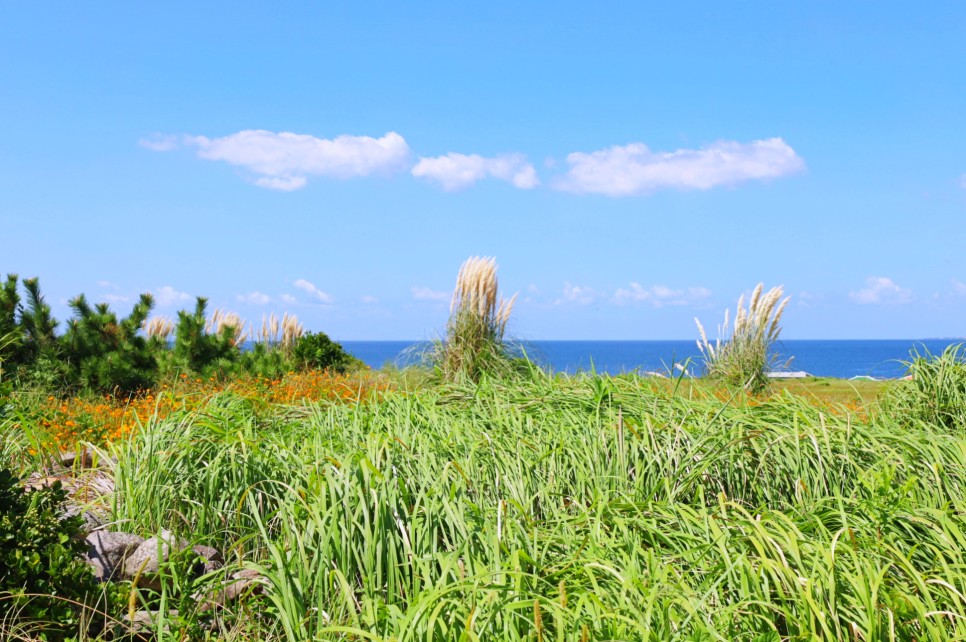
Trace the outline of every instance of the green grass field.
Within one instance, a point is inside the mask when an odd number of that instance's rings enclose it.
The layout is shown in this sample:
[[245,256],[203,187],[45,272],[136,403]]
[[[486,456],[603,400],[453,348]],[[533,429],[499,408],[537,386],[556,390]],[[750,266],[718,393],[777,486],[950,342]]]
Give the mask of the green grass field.
[[[966,640],[966,441],[961,428],[936,425],[897,410],[893,384],[812,380],[777,383],[765,396],[728,395],[699,383],[607,376],[552,378],[536,373],[521,379],[461,385],[430,385],[378,395],[369,401],[261,404],[229,392],[147,424],[108,448],[117,492],[103,499],[123,529],[147,536],[165,528],[227,552],[228,570],[255,569],[263,579],[262,591],[214,613],[202,611],[190,596],[220,581],[223,574],[191,579],[172,564],[162,592],[133,591],[130,604],[140,609],[179,609],[163,639],[308,640]],[[28,469],[36,464],[13,437],[36,428],[9,417],[3,420],[7,456]]]
[[[771,381],[767,391],[758,397],[773,395],[786,391],[820,404],[839,404],[857,408],[866,406],[875,402],[891,388],[908,384],[901,381],[886,381],[848,380],[829,378],[810,377],[802,379],[776,379]],[[680,393],[715,394],[717,389],[719,397],[726,396],[720,386],[716,386],[699,379],[686,380],[679,384],[674,381],[662,382],[662,389],[671,390],[676,384]]]

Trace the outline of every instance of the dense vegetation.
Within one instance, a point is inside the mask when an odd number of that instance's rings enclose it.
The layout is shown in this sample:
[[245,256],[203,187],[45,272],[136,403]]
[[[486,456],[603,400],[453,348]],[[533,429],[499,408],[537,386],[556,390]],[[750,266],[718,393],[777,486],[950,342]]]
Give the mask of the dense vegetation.
[[[100,410],[23,387],[10,390],[0,422],[0,457],[22,477],[45,466],[52,442],[63,448],[93,441],[116,490],[93,500],[126,530],[146,536],[166,530],[227,553],[225,569],[198,577],[177,560],[163,568],[160,588],[130,588],[129,600],[117,603],[110,584],[92,598],[116,620],[138,608],[156,613],[156,636],[161,639],[302,640],[966,640],[966,366],[958,349],[912,359],[912,381],[891,382],[880,397],[848,405],[786,390],[750,393],[743,379],[671,380],[593,375],[553,376],[529,364],[509,367],[501,336],[507,320],[492,280],[484,305],[455,306],[447,332],[464,332],[482,320],[466,317],[475,309],[490,323],[484,341],[440,342],[462,350],[430,372],[331,374],[237,375],[228,382],[194,368],[154,391],[145,407],[131,400],[132,424],[124,431],[70,433],[62,428]],[[242,569],[261,578],[238,602],[211,610],[197,598]],[[202,339],[203,305],[178,321],[184,346]],[[25,615],[0,620],[4,632],[28,639]],[[314,343],[303,346],[306,364],[328,348]],[[238,335],[214,333],[212,341],[236,342]],[[77,624],[80,637],[102,634]]]
[[88,565],[79,558],[87,547],[79,536],[83,519],[78,516],[64,518],[59,512],[66,493],[59,485],[27,491],[17,483],[17,478],[8,470],[0,467],[0,612],[11,613],[13,622],[22,624],[17,632],[21,635],[46,635],[48,639],[59,639],[83,628],[84,624],[101,618],[93,617],[100,591]]
[[[83,294],[69,301],[74,316],[67,322],[65,333],[57,335],[58,320],[54,319],[35,279],[23,279],[24,299],[19,292],[17,275],[10,274],[0,288],[0,384],[11,379],[60,393],[84,390],[91,392],[129,395],[148,390],[179,375],[226,378],[244,375],[275,377],[294,370],[329,369],[341,372],[360,364],[323,333],[305,334],[295,318],[286,315],[280,324],[274,315],[263,320],[261,331],[256,332],[236,315],[217,311],[208,316],[206,298],[198,297],[194,311],[179,311],[176,323],[162,317],[149,318],[154,302],[150,294],[143,294],[127,316],[120,319],[105,302],[91,305]],[[251,350],[242,350],[247,340],[251,342]]]
[[[175,411],[104,447],[117,458],[112,516],[140,534],[173,529],[194,540],[232,552],[231,569],[255,568],[265,577],[265,592],[217,615],[224,630],[247,639],[625,639],[950,639],[966,635],[965,442],[962,421],[943,426],[918,417],[912,383],[895,383],[881,404],[905,404],[903,414],[881,411],[875,402],[857,412],[835,404],[824,406],[787,393],[766,397],[709,394],[693,386],[626,377],[552,378],[533,370],[526,378],[383,392],[366,400],[264,405],[233,392],[221,392],[194,408]],[[187,597],[211,581],[174,578],[163,594],[139,594],[144,605],[180,604],[179,631],[196,636],[207,614],[193,613]],[[6,422],[4,431],[40,431],[39,426]],[[16,455],[21,467],[34,465],[25,448]],[[961,381],[966,377],[961,363],[952,365]]]

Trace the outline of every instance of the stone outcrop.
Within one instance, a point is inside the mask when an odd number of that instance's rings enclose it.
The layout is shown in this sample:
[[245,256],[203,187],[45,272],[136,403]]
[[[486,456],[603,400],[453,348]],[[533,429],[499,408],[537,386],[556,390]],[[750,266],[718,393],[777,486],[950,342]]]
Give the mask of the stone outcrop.
[[185,540],[176,536],[169,531],[165,530],[158,535],[144,540],[124,561],[122,569],[122,577],[136,582],[136,586],[160,590],[161,584],[159,573],[161,565],[169,559],[173,553],[179,552],[189,547],[189,543]]
[[87,561],[94,569],[99,580],[103,582],[115,579],[125,560],[144,542],[144,538],[132,534],[120,532],[97,531],[87,534],[86,540],[90,547],[87,556]]
[[[202,582],[206,588],[191,596],[200,611],[215,611],[263,590],[265,579],[256,571],[248,569],[233,572],[225,568],[225,560],[221,551],[211,546],[195,545],[167,530],[147,539],[135,534],[111,530],[110,498],[115,489],[110,460],[98,461],[96,456],[85,450],[78,453],[66,453],[50,462],[50,466],[29,476],[23,483],[29,488],[40,488],[60,483],[67,492],[67,499],[63,507],[63,517],[80,516],[84,521],[85,542],[89,545],[85,557],[100,582],[133,581],[138,588],[158,591],[162,589],[163,566],[175,556],[184,555],[185,568],[192,577],[211,576]],[[132,620],[127,614],[115,632],[139,640],[154,640],[159,633],[167,630],[178,617],[178,611],[169,611],[163,619],[157,611],[136,611]]]

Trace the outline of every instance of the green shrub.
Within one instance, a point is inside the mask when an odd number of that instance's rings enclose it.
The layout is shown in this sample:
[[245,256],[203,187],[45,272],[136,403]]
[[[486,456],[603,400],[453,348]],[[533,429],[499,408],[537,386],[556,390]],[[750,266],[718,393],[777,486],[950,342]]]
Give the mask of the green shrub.
[[[57,324],[35,278],[21,280],[26,295],[20,296],[18,276],[10,273],[0,284],[0,381],[5,387],[13,383],[36,387],[57,395],[83,388],[99,393],[129,394],[155,386],[159,377],[188,373],[201,376],[226,377],[243,373],[275,378],[291,370],[302,368],[332,369],[341,372],[361,364],[323,333],[303,336],[303,328],[294,315],[264,317],[260,334],[244,330],[245,323],[235,314],[218,311],[207,317],[207,299],[199,296],[193,311],[180,310],[176,325],[162,316],[147,320],[154,303],[151,295],[143,294],[127,318],[121,319],[104,303],[91,306],[82,293],[69,303],[74,313],[63,336],[56,335]],[[250,338],[253,349],[245,353],[240,348]]]
[[142,294],[129,316],[120,321],[104,302],[91,308],[83,294],[69,302],[76,315],[68,324],[68,329],[63,339],[66,360],[73,383],[97,392],[111,392],[126,394],[149,388],[156,382],[158,366],[156,358],[146,338],[139,333],[153,305],[153,300],[150,294]]
[[783,290],[780,285],[762,294],[763,284],[759,283],[752,294],[747,311],[744,307],[744,296],[739,297],[733,331],[729,337],[729,317],[726,309],[723,325],[719,327],[719,337],[714,344],[710,342],[700,321],[695,319],[700,336],[697,344],[704,358],[705,374],[708,378],[720,381],[731,387],[757,392],[762,390],[768,385],[767,372],[777,361],[777,357],[772,351],[780,333],[780,319],[790,297],[781,300]]
[[[3,360],[0,358],[0,421],[4,420],[11,402],[11,397],[13,390],[12,382],[5,376],[3,368]],[[0,343],[1,345],[4,339],[0,338]]]
[[41,627],[43,639],[59,639],[77,632],[83,620],[90,621],[90,613],[84,614],[83,609],[92,605],[101,593],[91,568],[80,558],[88,546],[81,537],[82,517],[59,518],[65,495],[58,482],[53,487],[26,491],[8,469],[0,469],[0,612],[10,614],[3,625],[35,623]]
[[310,332],[300,337],[296,342],[292,350],[292,359],[298,367],[317,369],[329,369],[343,374],[351,367],[360,363],[357,359],[346,353],[341,344],[333,341],[323,332],[315,333]]
[[241,353],[235,368],[239,372],[271,379],[279,378],[296,367],[295,363],[283,350],[271,347],[263,343],[254,343],[251,349]]

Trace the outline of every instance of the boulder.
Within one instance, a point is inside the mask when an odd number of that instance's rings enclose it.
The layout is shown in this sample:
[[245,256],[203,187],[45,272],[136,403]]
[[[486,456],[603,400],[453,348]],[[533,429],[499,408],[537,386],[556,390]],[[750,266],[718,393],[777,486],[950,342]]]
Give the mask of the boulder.
[[220,607],[224,607],[236,601],[244,595],[260,593],[265,580],[258,572],[251,569],[244,569],[233,574],[219,586],[212,589],[201,595],[195,595],[199,610],[204,611],[213,610]]
[[87,554],[87,561],[94,569],[99,580],[103,582],[113,579],[126,558],[144,542],[143,538],[129,533],[117,532],[96,531],[87,535],[86,542],[90,545]]
[[94,532],[103,527],[109,518],[109,512],[103,509],[79,505],[68,500],[65,504],[61,512],[61,518],[67,518],[76,516],[80,516],[83,520],[82,532],[86,535]]
[[144,540],[123,562],[121,575],[125,579],[133,580],[137,577],[137,586],[160,591],[160,581],[158,577],[158,572],[162,563],[167,561],[173,552],[177,552],[188,548],[189,542],[175,536],[170,531],[164,530],[157,536]]
[[131,614],[125,614],[115,627],[114,635],[116,639],[125,639],[149,642],[165,636],[171,631],[170,624],[173,620],[176,624],[180,623],[178,610],[169,610],[162,626],[158,626],[161,622],[161,611],[138,610]]
[[220,551],[210,546],[196,545],[191,548],[200,557],[201,566],[199,569],[199,574],[207,574],[222,568],[224,564],[224,558]]

